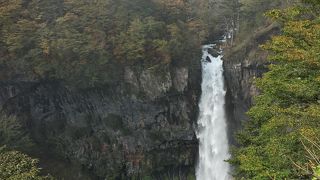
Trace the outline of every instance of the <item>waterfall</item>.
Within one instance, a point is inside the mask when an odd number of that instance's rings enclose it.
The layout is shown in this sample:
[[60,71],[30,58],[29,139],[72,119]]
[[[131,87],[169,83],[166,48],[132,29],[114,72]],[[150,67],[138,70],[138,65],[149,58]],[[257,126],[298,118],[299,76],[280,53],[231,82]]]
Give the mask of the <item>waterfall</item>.
[[[202,92],[200,103],[199,105],[200,111],[198,122],[199,129],[197,135],[200,143],[199,148],[199,160],[196,174],[197,180],[225,180],[230,179],[229,172],[229,167],[228,163],[224,161],[230,158],[228,148],[227,129],[225,113],[225,96],[226,92],[224,88],[223,67],[222,56],[214,57],[208,53],[208,49],[213,48],[214,45],[203,46],[202,69],[203,73]],[[210,58],[211,62],[207,62],[207,58]]]

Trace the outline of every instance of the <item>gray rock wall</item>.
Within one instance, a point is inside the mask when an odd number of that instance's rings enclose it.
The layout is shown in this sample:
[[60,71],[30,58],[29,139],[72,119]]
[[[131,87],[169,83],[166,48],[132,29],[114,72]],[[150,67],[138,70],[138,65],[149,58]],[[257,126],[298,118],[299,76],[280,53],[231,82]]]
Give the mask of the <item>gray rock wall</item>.
[[192,66],[161,66],[150,69],[141,70],[130,67],[124,67],[124,80],[112,86],[82,91],[71,90],[58,83],[49,82],[33,84],[17,82],[13,83],[3,83],[0,87],[0,99],[1,111],[16,116],[25,125],[35,142],[49,154],[54,154],[79,165],[94,175],[96,179],[126,179],[133,178],[140,179],[144,178],[161,179],[167,177],[185,179],[194,176],[195,161],[198,150],[198,144],[195,134],[201,79],[200,61],[196,61]]
[[268,72],[267,52],[258,47],[267,41],[274,34],[278,33],[279,29],[278,24],[271,24],[267,26],[256,31],[255,34],[249,36],[248,39],[230,48],[226,48],[224,59],[225,78],[226,82],[227,94],[227,99],[226,104],[228,120],[229,130],[229,138],[232,144],[236,144],[234,140],[235,132],[241,128],[241,122],[248,120],[246,113],[254,103],[254,96],[259,95],[259,90],[255,87],[254,83],[254,79],[262,77],[263,73]]

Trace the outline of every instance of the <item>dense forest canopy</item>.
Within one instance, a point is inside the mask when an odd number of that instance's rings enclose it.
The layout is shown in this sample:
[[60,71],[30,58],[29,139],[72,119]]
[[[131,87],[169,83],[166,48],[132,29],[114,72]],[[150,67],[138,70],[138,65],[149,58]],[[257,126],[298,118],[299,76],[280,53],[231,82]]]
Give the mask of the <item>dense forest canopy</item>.
[[0,25],[1,29],[0,50],[1,57],[0,61],[1,75],[1,80],[61,80],[77,87],[90,87],[112,82],[119,79],[122,71],[119,65],[133,65],[142,64],[145,68],[160,64],[181,63],[199,55],[200,45],[206,41],[216,39],[228,30],[233,29],[239,32],[240,18],[244,29],[243,34],[249,33],[248,29],[257,23],[252,16],[259,15],[262,11],[278,5],[281,1],[264,1],[260,3],[249,0],[169,0],[100,0],[90,1],[60,0],[56,1],[50,0],[43,1],[33,0],[28,1],[23,0],[1,1],[0,16]]
[[183,61],[199,50],[199,46],[207,35],[207,30],[189,2],[180,0],[97,0],[93,1],[77,0],[42,1],[34,0],[30,1],[17,0],[13,1],[1,1],[0,15],[1,37],[0,41],[1,53],[1,80],[12,79],[37,80],[50,79],[63,80],[76,86],[85,87],[106,83],[122,75],[115,73],[119,63],[133,65],[138,63],[148,67],[158,64],[166,64],[172,61]]

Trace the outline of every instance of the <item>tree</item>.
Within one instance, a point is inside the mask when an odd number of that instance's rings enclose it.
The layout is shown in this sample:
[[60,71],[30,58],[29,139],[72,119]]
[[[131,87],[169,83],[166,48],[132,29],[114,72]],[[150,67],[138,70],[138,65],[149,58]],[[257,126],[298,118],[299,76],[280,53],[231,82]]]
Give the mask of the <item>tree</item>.
[[41,176],[40,174],[40,170],[37,166],[38,162],[38,160],[30,158],[30,157],[17,151],[10,151],[8,150],[4,147],[0,147],[0,179],[13,180],[27,180],[31,179],[36,180],[53,180],[54,178],[50,176]]
[[[239,178],[243,177],[247,179],[291,179],[310,178],[311,174],[306,174],[294,164],[306,164],[309,160],[303,144],[311,146],[310,142],[317,141],[320,137],[320,69],[320,35],[319,31],[320,25],[320,15],[318,9],[313,8],[320,5],[320,1],[305,1],[307,4],[297,6],[283,10],[273,10],[267,13],[268,16],[283,24],[283,31],[281,35],[275,36],[266,44],[262,48],[272,51],[269,59],[272,64],[269,68],[271,70],[261,78],[256,80],[256,85],[261,89],[262,93],[255,99],[255,104],[248,113],[251,119],[245,124],[244,128],[238,135],[239,148],[235,148],[233,152],[233,158],[230,162],[237,166],[235,176]],[[312,141],[305,141],[302,137],[306,137]]]
[[149,64],[158,64],[159,62],[163,62],[170,63],[170,56],[168,50],[168,43],[165,37],[166,27],[165,23],[161,21],[157,21],[152,17],[147,17],[142,20],[138,19],[134,19],[130,24],[127,32],[122,32],[117,38],[117,44],[114,53],[118,59],[122,59],[128,61],[135,62],[152,62]]

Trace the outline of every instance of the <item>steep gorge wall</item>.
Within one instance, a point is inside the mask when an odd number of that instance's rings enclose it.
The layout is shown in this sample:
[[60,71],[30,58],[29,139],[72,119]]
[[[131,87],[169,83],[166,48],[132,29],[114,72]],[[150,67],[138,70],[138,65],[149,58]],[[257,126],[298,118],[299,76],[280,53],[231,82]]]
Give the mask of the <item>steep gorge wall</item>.
[[[201,70],[200,61],[196,59],[188,64],[179,66],[169,65],[162,65],[149,69],[139,69],[131,67],[124,67],[123,78],[121,82],[108,87],[79,91],[70,90],[57,82],[38,83],[4,82],[0,84],[0,107],[2,112],[17,117],[25,126],[28,132],[47,157],[52,154],[75,164],[90,172],[97,179],[114,179],[143,178],[160,179],[177,177],[184,179],[194,176],[195,159],[198,152],[198,142],[195,135],[195,130],[198,111],[198,103],[201,91]],[[85,175],[70,173],[66,179],[85,179]]]
[[253,104],[254,102],[254,96],[259,95],[259,90],[255,87],[254,83],[254,79],[257,78],[262,77],[263,73],[268,72],[267,52],[261,49],[259,46],[267,41],[274,34],[279,33],[279,24],[273,23],[259,29],[251,36],[251,35],[245,40],[238,42],[235,46],[231,47],[225,49],[224,64],[227,93],[226,109],[228,118],[229,132],[229,138],[232,144],[236,144],[234,140],[235,132],[241,128],[241,122],[248,120],[246,113]]

